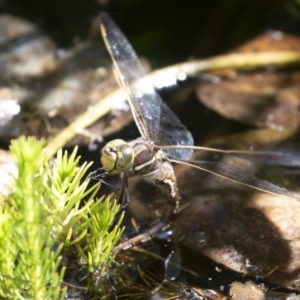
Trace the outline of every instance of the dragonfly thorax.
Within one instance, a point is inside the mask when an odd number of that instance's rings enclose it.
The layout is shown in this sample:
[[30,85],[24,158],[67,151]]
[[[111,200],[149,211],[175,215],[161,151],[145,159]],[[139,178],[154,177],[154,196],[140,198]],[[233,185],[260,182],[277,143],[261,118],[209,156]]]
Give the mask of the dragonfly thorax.
[[129,143],[134,151],[134,160],[132,170],[132,175],[140,175],[144,178],[159,185],[167,191],[170,201],[172,205],[176,205],[179,199],[176,180],[173,167],[169,161],[166,155],[163,151],[156,148],[152,143],[148,141],[143,138],[139,138]]

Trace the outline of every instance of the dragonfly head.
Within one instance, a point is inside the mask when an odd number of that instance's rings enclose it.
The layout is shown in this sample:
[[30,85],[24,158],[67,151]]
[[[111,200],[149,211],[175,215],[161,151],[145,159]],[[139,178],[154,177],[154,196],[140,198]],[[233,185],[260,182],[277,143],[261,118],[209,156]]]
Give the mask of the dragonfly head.
[[134,158],[134,153],[132,148],[129,144],[124,141],[120,139],[116,139],[111,141],[104,146],[101,152],[101,162],[105,171],[111,174],[119,174],[130,171],[132,169]]

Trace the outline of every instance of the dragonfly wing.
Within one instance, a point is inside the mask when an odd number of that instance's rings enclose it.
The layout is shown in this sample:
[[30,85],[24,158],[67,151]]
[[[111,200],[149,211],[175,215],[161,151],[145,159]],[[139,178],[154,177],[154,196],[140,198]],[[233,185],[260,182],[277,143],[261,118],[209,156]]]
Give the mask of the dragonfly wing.
[[[162,105],[161,112],[160,128],[156,142],[157,145],[170,146],[175,146],[179,145],[184,146],[194,146],[194,141],[192,135],[188,129],[184,126],[175,114],[171,111],[167,105],[163,101]],[[192,148],[187,149],[174,147],[169,150],[165,149],[162,151],[166,152],[169,158],[180,159],[189,159],[193,152]]]
[[[191,134],[172,111],[167,106],[156,92],[150,79],[146,77],[146,74],[134,50],[129,42],[113,21],[109,17],[106,13],[100,15],[100,27],[105,43],[114,63],[115,68],[117,72],[117,79],[128,95],[128,100],[136,123],[142,136],[146,139],[160,145],[193,145],[193,139]],[[188,159],[192,153],[191,149],[174,149],[166,151],[169,157],[179,159]]]
[[169,160],[172,162],[178,163],[190,166],[210,173],[218,176],[224,178],[237,182],[255,189],[275,195],[282,195],[294,198],[300,200],[300,196],[296,193],[290,191],[285,188],[276,185],[269,182],[252,176],[248,176],[246,170],[228,164],[217,162],[202,161],[174,160]]
[[117,73],[117,77],[119,84],[123,87],[127,94],[129,103],[137,126],[141,134],[145,139],[155,141],[158,133],[160,120],[162,99],[159,96],[155,91],[149,79],[145,78],[146,74],[134,50],[129,42],[114,22],[110,18],[107,14],[103,13],[100,16],[100,29],[107,48],[111,56]]

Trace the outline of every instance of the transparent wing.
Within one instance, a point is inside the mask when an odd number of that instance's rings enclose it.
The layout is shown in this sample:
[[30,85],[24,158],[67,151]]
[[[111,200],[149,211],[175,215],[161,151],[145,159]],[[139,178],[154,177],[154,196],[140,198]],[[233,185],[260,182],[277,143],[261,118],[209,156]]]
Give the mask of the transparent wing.
[[[112,58],[117,74],[117,78],[120,84],[125,90],[128,96],[128,100],[137,126],[141,134],[145,139],[161,145],[193,145],[193,139],[191,134],[175,115],[163,102],[161,98],[156,92],[150,80],[146,78],[146,74],[133,48],[114,22],[110,18],[107,14],[103,13],[100,16],[100,29],[107,48]],[[192,149],[173,149],[168,152],[168,156],[179,159],[189,158],[192,153]]]
[[193,153],[193,149],[194,141],[192,135],[188,129],[184,126],[174,113],[170,110],[168,106],[163,102],[161,107],[161,111],[160,128],[156,139],[155,144],[167,146],[171,145],[176,146],[172,149],[167,147],[164,150],[170,158],[181,159],[189,159]]
[[178,160],[171,159],[170,162],[182,164],[196,168],[210,173],[218,176],[224,178],[237,182],[255,189],[275,195],[283,195],[295,198],[300,200],[300,195],[299,195],[284,188],[276,185],[264,180],[254,177],[247,175],[245,169],[240,168],[227,164],[219,162],[202,161],[198,161]]

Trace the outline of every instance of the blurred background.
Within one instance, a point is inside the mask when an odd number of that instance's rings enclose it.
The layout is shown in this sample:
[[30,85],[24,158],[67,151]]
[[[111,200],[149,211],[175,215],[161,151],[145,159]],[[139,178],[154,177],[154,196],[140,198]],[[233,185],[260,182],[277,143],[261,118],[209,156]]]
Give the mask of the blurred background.
[[190,0],[183,1],[173,0],[158,1],[156,0],[132,1],[109,0],[68,0],[64,1],[54,0],[1,0],[0,5],[1,13],[7,13],[22,17],[35,24],[54,40],[59,47],[71,47],[75,41],[85,40],[95,33],[95,19],[101,11],[107,11],[122,29],[139,54],[148,58],[154,67],[170,64],[188,59],[188,58],[210,56],[227,51],[259,34],[269,30],[281,30],[298,34],[300,30],[299,20],[300,16],[299,1],[293,0],[288,1],[284,0],[245,0],[241,1],[235,0],[198,1]]

